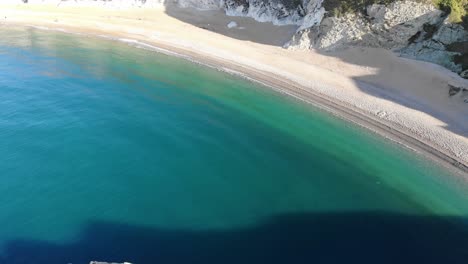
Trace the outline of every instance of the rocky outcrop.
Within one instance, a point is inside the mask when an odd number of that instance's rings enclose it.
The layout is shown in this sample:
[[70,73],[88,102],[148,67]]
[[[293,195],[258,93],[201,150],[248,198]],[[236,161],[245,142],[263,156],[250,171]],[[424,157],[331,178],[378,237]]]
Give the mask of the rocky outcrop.
[[224,3],[224,7],[226,11],[226,14],[234,16],[249,16],[261,22],[272,22],[277,25],[290,24],[300,24],[306,12],[302,1],[290,0],[226,0]]
[[271,22],[276,25],[298,25],[301,30],[314,26],[320,23],[326,11],[322,6],[323,0],[175,0],[180,7],[192,7],[201,10],[206,10],[223,9],[228,16],[239,16],[250,17],[260,22]]
[[[200,9],[212,9],[221,8],[225,10],[226,14],[233,16],[246,16],[251,17],[261,22],[271,22],[277,25],[294,24],[299,26],[297,32],[284,47],[295,49],[317,49],[327,51],[347,48],[353,46],[378,47],[400,51],[401,55],[406,57],[435,63],[443,66],[464,76],[468,76],[468,70],[466,66],[467,54],[466,44],[460,49],[450,49],[451,44],[468,41],[467,32],[461,25],[449,23],[446,19],[447,15],[432,4],[418,1],[397,1],[387,5],[377,4],[369,5],[364,12],[349,13],[340,17],[334,16],[327,16],[324,7],[324,0],[219,0],[178,0],[180,6],[191,6]],[[185,4],[191,1],[198,4]]]
[[236,16],[246,16],[251,17],[260,22],[271,22],[277,25],[295,24],[304,29],[319,24],[325,12],[325,11],[322,5],[323,0],[224,0],[222,6],[225,10],[227,15]]
[[[430,5],[414,2],[407,1],[403,2],[395,2],[388,6],[375,4],[368,7],[366,14],[350,14],[340,17],[326,17],[318,27],[308,29],[298,33],[298,35],[308,35],[308,38],[312,40],[310,48],[314,48],[324,50],[331,50],[338,49],[352,45],[356,45],[374,47],[382,47],[390,49],[401,48],[407,46],[408,40],[420,31],[425,24],[438,24],[443,20],[441,11]],[[289,46],[298,45],[305,46],[296,42],[290,42]]]
[[448,85],[449,89],[449,96],[452,97],[457,96],[462,99],[464,103],[468,103],[468,88],[454,86],[450,84]]
[[342,49],[351,46],[380,47],[399,51],[402,56],[435,63],[448,68],[464,76],[468,75],[467,69],[468,37],[468,32],[462,25],[449,23],[443,11],[437,9],[431,4],[409,1],[398,1],[387,6],[376,4],[368,6],[365,13],[353,13],[338,17],[328,17],[322,20],[319,25],[304,29],[298,32],[286,46],[287,48],[316,49],[328,51]]
[[[443,66],[450,69],[455,72],[460,73],[467,70],[468,64],[466,58],[468,55],[468,32],[460,25],[452,24],[445,21],[436,29],[423,30],[410,44],[401,51],[401,54],[406,57],[432,62]],[[460,75],[465,78],[468,77],[465,73]]]

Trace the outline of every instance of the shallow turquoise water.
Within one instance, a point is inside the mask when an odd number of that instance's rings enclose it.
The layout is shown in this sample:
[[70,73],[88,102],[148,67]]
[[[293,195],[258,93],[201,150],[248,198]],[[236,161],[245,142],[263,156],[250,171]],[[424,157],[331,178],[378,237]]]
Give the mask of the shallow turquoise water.
[[[358,263],[412,263],[423,259],[427,263],[438,263],[446,257],[456,263],[468,256],[468,234],[463,223],[468,215],[468,186],[455,174],[377,136],[297,101],[245,80],[175,58],[105,40],[20,28],[0,29],[0,263],[85,263],[94,259],[151,263],[335,263],[354,260]],[[359,253],[357,248],[372,248],[371,253]]]

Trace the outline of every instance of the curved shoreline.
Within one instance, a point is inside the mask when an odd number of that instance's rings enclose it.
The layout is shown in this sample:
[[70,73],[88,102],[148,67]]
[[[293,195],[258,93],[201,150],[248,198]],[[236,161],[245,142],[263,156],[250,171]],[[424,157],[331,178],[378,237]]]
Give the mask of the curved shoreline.
[[[168,47],[159,50],[155,47],[157,52],[165,53],[163,50],[167,50],[173,53],[180,55],[181,58],[190,60],[192,62],[201,64],[230,74],[234,74],[296,98],[322,110],[339,118],[358,125],[394,142],[402,145],[420,154],[437,162],[442,165],[448,165],[452,168],[454,168],[466,173],[468,172],[468,166],[457,159],[441,150],[427,144],[400,128],[393,127],[381,120],[376,119],[370,115],[363,112],[351,106],[341,105],[322,95],[306,89],[299,84],[280,79],[260,71],[252,72],[252,69],[247,70],[239,65],[227,65],[221,62],[202,57],[192,56]],[[222,65],[222,69],[217,68]]]
[[[162,37],[156,38],[149,38],[143,34],[133,34],[125,31],[117,32],[103,28],[98,30],[83,26],[75,26],[65,23],[60,24],[42,21],[38,19],[23,19],[7,22],[15,25],[38,26],[45,26],[50,29],[64,31],[71,33],[81,33],[91,36],[103,37],[135,44],[171,55],[176,55],[185,59],[233,74],[239,75],[309,103],[340,118],[357,124],[393,141],[403,145],[429,158],[450,169],[455,169],[468,177],[468,165],[463,141],[459,141],[462,145],[461,149],[463,153],[459,156],[452,154],[450,148],[442,148],[448,142],[438,142],[424,138],[416,132],[410,130],[411,121],[407,126],[387,120],[349,103],[339,100],[334,96],[315,88],[329,85],[318,81],[308,86],[292,78],[287,78],[286,74],[275,74],[275,69],[256,67],[254,63],[249,63],[243,58],[236,58],[226,50],[220,50],[210,53],[208,49],[203,53],[196,49],[191,48],[197,43],[178,43],[179,40],[162,41]],[[448,143],[457,144],[456,137],[453,142]]]

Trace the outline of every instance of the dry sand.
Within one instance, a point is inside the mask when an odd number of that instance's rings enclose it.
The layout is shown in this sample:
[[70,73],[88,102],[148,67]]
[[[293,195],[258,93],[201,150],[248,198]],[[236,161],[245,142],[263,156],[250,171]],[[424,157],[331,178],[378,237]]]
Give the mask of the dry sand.
[[[468,81],[436,65],[399,58],[392,52],[380,49],[354,48],[345,51],[329,53],[282,49],[281,45],[296,31],[294,26],[279,27],[268,23],[259,23],[249,18],[229,17],[218,11],[199,11],[179,8],[173,5],[156,8],[133,8],[120,10],[95,7],[68,7],[52,5],[12,5],[0,4],[0,24],[38,26],[80,33],[132,40],[147,44],[183,55],[187,58],[224,70],[238,73],[325,109],[338,116],[366,127],[446,165],[454,165],[466,176],[468,171],[468,105],[459,94],[450,98],[448,84],[468,87]],[[231,21],[237,21],[238,27],[229,29],[226,25]]]

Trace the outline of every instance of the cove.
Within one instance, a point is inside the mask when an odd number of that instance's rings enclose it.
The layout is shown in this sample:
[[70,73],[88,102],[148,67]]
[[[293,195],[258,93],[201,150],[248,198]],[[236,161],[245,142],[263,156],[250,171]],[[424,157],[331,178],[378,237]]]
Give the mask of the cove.
[[440,167],[404,148],[308,105],[246,80],[177,58],[107,40],[27,28],[0,28],[0,263],[87,263],[92,260],[144,263],[464,263],[468,257],[468,187],[458,174]]

